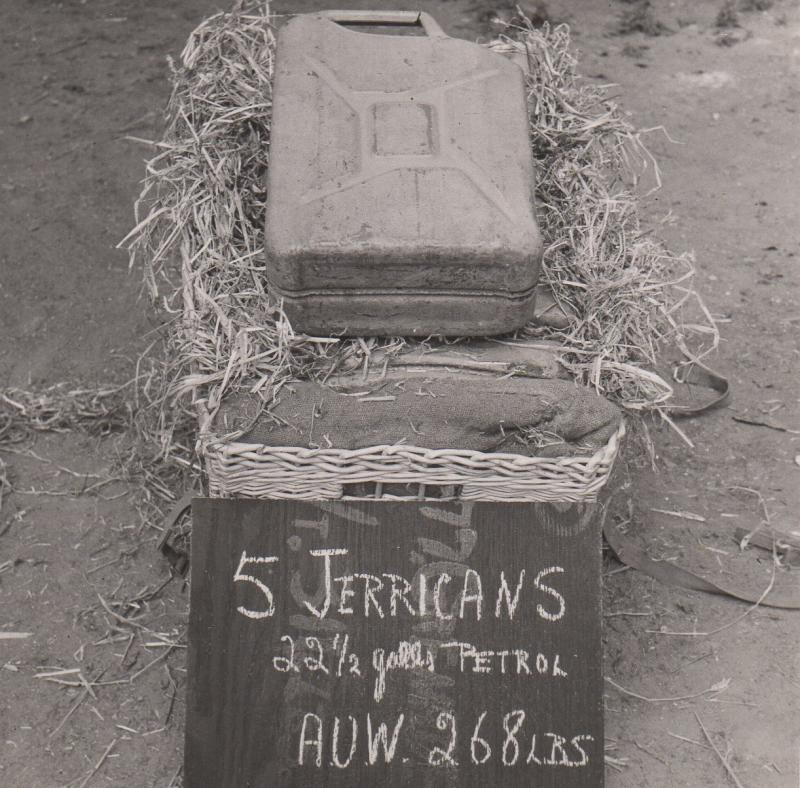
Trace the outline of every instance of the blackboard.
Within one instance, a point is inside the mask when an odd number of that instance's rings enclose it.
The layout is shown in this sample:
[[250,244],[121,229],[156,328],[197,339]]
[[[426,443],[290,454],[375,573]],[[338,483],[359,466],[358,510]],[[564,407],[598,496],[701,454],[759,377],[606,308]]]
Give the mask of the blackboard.
[[603,747],[600,618],[600,528],[598,512],[591,505],[424,501],[274,501],[199,499],[193,503],[185,785],[190,788],[349,786],[559,786],[603,786]]

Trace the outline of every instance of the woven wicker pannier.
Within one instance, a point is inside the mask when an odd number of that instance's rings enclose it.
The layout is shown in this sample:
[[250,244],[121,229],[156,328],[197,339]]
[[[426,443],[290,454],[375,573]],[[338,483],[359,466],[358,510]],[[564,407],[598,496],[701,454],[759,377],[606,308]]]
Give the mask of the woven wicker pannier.
[[365,498],[447,498],[543,502],[590,502],[596,499],[608,478],[626,430],[618,409],[589,389],[574,384],[557,362],[557,345],[485,341],[430,350],[418,346],[403,355],[372,359],[366,372],[343,373],[321,384],[301,382],[282,388],[278,400],[267,409],[253,396],[229,398],[200,437],[212,497],[331,499]]

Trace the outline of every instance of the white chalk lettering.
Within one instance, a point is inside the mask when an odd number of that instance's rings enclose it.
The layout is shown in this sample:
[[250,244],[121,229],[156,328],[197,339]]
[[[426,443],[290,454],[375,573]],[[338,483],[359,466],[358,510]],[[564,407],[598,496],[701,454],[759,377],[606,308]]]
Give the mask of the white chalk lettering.
[[[242,624],[262,631],[266,654],[253,654],[271,674],[269,686],[283,687],[282,716],[274,748],[278,756],[307,769],[321,769],[349,783],[342,772],[377,766],[369,784],[398,769],[401,761],[447,771],[433,781],[459,782],[458,766],[474,769],[488,763],[484,782],[506,783],[497,770],[526,770],[522,782],[538,779],[539,772],[586,767],[603,742],[575,727],[549,733],[547,719],[566,701],[551,683],[556,680],[571,697],[569,675],[584,668],[559,642],[559,635],[571,642],[572,632],[558,632],[573,600],[564,565],[551,565],[559,553],[492,552],[473,562],[478,535],[472,524],[472,505],[423,508],[425,537],[412,532],[401,537],[406,549],[378,553],[353,533],[378,524],[371,515],[343,504],[327,504],[297,523],[288,548],[283,543],[273,556],[241,554],[231,588],[239,616],[268,622]],[[588,731],[595,717],[569,706]],[[569,672],[561,666],[559,650],[564,652]]]
[[[544,763],[551,765],[572,765],[563,746],[567,741],[561,736],[547,731],[545,735],[551,738],[551,753],[549,758],[545,759]],[[556,753],[560,754],[556,760]]]
[[[289,587],[297,604],[307,609],[318,619],[324,619],[332,609],[340,615],[360,615],[362,607],[364,617],[401,617],[405,615],[423,618],[431,614],[441,621],[473,619],[480,622],[483,616],[485,580],[478,571],[450,561],[431,563],[419,569],[411,580],[400,574],[389,572],[375,574],[364,572],[332,576],[332,557],[349,553],[343,548],[309,550],[310,555],[323,558],[320,581],[313,597],[303,591],[299,572],[295,572]],[[540,618],[552,622],[561,620],[566,614],[566,600],[548,578],[566,571],[560,566],[551,566],[540,570],[534,577],[533,586],[552,601],[548,604],[543,601],[536,604],[536,612]],[[519,614],[526,577],[526,569],[521,569],[512,588],[505,570],[500,570],[494,609],[494,616],[512,621]],[[264,563],[278,561],[276,557],[252,558],[243,553],[235,579],[255,583],[270,603],[265,611],[247,611],[249,617],[266,617],[273,610],[272,593],[263,581],[242,572],[243,567],[249,562]]]
[[[475,726],[470,742],[470,753],[472,762],[477,765],[483,764],[491,757],[492,751],[490,744],[487,740],[479,736],[479,730],[488,712],[484,710],[480,715]],[[478,747],[482,748],[482,755],[478,755]]]
[[342,769],[348,767],[355,753],[357,744],[358,723],[355,717],[348,715],[348,717],[351,722],[351,739],[350,750],[347,759],[342,762],[339,758],[338,747],[340,720],[338,716],[334,718],[331,747],[332,753],[332,759],[331,764],[336,767]]
[[476,651],[474,655],[474,663],[473,672],[480,673],[488,673],[492,672],[492,658],[496,652],[489,650],[485,651]]
[[364,616],[369,618],[370,603],[380,618],[384,618],[384,613],[379,601],[375,594],[379,592],[385,585],[379,576],[366,573],[362,573],[355,576],[365,581],[364,588]]
[[288,643],[289,656],[287,657],[277,655],[273,657],[273,665],[274,669],[283,672],[291,672],[289,671],[299,672],[299,668],[295,663],[294,658],[295,650],[294,641],[292,637],[288,635],[283,635],[280,639],[281,643]]
[[564,568],[559,566],[553,566],[542,570],[538,573],[534,581],[534,585],[540,590],[551,595],[558,602],[559,608],[557,612],[553,613],[545,609],[541,604],[537,604],[537,613],[544,619],[550,621],[558,621],[564,616],[565,610],[565,601],[562,595],[553,588],[542,583],[542,579],[551,574],[560,573],[564,573]]
[[[315,766],[320,767],[322,762],[322,720],[316,713],[306,713],[303,718],[300,736],[298,759],[299,764],[303,766],[306,746],[310,746],[316,749],[316,754],[314,760]],[[316,738],[308,739],[307,725],[313,721],[316,725]]]
[[419,616],[423,617],[427,615],[427,576],[423,570],[418,574],[419,580]]
[[437,717],[436,724],[437,728],[441,731],[445,731],[449,726],[450,732],[450,736],[448,745],[446,751],[439,747],[435,747],[429,752],[428,763],[433,766],[440,766],[444,765],[457,766],[457,762],[453,756],[456,744],[456,727],[455,716],[449,712],[440,712]]
[[523,710],[514,710],[505,715],[502,722],[503,728],[506,734],[502,748],[502,763],[506,766],[512,766],[516,764],[520,754],[520,747],[516,735],[524,722],[526,715]]
[[324,601],[321,609],[317,609],[308,601],[304,599],[304,604],[310,612],[318,618],[325,618],[330,607],[332,595],[331,556],[346,555],[349,551],[343,548],[323,548],[325,549],[310,550],[309,554],[315,557],[322,556],[324,559],[324,575],[323,579],[324,597]]
[[465,660],[469,657],[473,656],[475,652],[475,648],[469,643],[455,641],[451,641],[440,644],[442,649],[459,648],[459,668],[462,673],[465,672]]
[[306,637],[305,642],[307,649],[316,651],[316,655],[312,655],[304,657],[304,663],[307,669],[312,672],[320,671],[327,675],[329,674],[329,670],[324,664],[324,654],[323,647],[319,639],[315,637]]
[[[493,758],[499,758],[504,767],[523,765],[563,768],[583,768],[589,763],[590,758],[586,744],[596,741],[591,734],[579,734],[568,738],[552,732],[526,734],[524,728],[528,715],[524,709],[515,709],[494,718],[501,724],[502,732],[481,734],[491,712],[483,709],[477,716],[469,741],[469,760],[476,766],[485,764]],[[400,713],[392,724],[385,721],[378,724],[370,714],[366,714],[366,726],[351,714],[326,720],[315,713],[310,712],[303,715],[297,752],[298,764],[322,766],[324,756],[329,756],[328,766],[345,770],[353,764],[358,752],[360,731],[366,731],[366,766],[390,764],[395,760],[406,714]],[[437,713],[435,727],[445,735],[441,740],[431,743],[427,756],[428,766],[449,768],[458,766],[458,743],[462,721],[450,709]],[[414,736],[419,731],[411,721]],[[527,755],[523,750],[530,741]]]
[[[455,577],[464,575],[466,571],[466,566],[448,561],[442,561],[426,565],[418,570],[413,579],[412,585],[413,591],[412,596],[417,605],[419,618],[430,616],[440,621],[452,621],[447,626],[452,629],[459,602],[459,598],[456,594],[449,609],[447,603],[447,595],[443,593],[443,587],[452,581]],[[435,578],[432,591],[429,590],[430,582]],[[450,609],[450,614],[444,611]]]
[[547,673],[549,665],[547,658],[544,654],[538,653],[536,656],[536,669],[539,674],[543,674]]
[[238,613],[252,619],[262,619],[274,615],[275,609],[272,591],[266,584],[254,576],[243,573],[243,569],[249,564],[264,564],[275,563],[279,560],[277,556],[249,556],[243,551],[236,571],[233,578],[233,582],[248,582],[256,586],[262,593],[266,599],[267,607],[263,610],[254,610],[241,606],[236,607]]
[[[537,733],[532,734],[530,750],[525,763],[539,765],[575,768],[585,767],[589,762],[590,758],[585,749],[581,746],[581,742],[591,742],[595,740],[591,734],[583,734],[572,737],[568,745],[566,738],[552,732],[548,732],[543,735],[550,739],[550,753],[548,758],[542,751],[537,756]],[[570,746],[576,750],[579,756],[579,760],[571,760],[564,745]]]
[[[459,618],[463,619],[465,614],[465,605],[471,602],[475,604],[475,611],[476,621],[481,619],[483,597],[481,579],[479,574],[474,569],[467,569],[464,575],[459,614]],[[472,578],[475,585],[474,591],[469,591],[470,578]]]
[[536,674],[561,678],[567,676],[566,672],[560,668],[560,657],[557,653],[551,661],[546,654],[540,652],[533,655],[525,649],[479,650],[471,643],[456,641],[439,643],[441,649],[458,649],[458,664],[460,672],[513,674],[522,675],[534,675],[529,660],[534,658]]
[[284,635],[280,638],[283,653],[273,656],[272,664],[275,670],[285,673],[291,672],[300,673],[303,669],[309,672],[340,677],[344,675],[361,676],[358,655],[349,650],[349,634],[336,633],[332,640],[328,637],[321,638],[309,636],[296,643],[292,636]]
[[512,599],[505,575],[503,570],[500,574],[500,585],[498,591],[495,613],[496,617],[500,619],[502,603],[504,599],[509,620],[513,620],[514,615],[518,604],[521,590],[523,585],[525,574],[525,569],[521,569],[519,578],[514,595]]
[[377,731],[374,735],[371,716],[367,713],[367,733],[368,755],[368,764],[373,765],[377,762],[379,751],[382,747],[384,755],[384,762],[388,764],[393,760],[400,733],[404,720],[404,714],[401,713],[397,719],[390,742],[387,744],[388,729],[385,722],[380,723]]
[[542,761],[536,756],[536,733],[532,734],[530,751],[526,761],[527,765],[533,763],[537,765],[542,765]]
[[424,647],[420,641],[400,641],[396,650],[389,651],[388,657],[383,649],[379,648],[374,649],[372,659],[372,665],[377,674],[374,687],[374,697],[377,703],[383,699],[385,693],[387,673],[392,670],[426,670],[432,673],[435,672],[435,663],[433,651]]
[[349,664],[349,671],[350,675],[361,676],[359,657],[354,653],[348,652],[349,634],[344,636],[344,641],[342,647],[340,659],[340,670],[339,675],[341,675],[341,668],[346,656]]
[[504,674],[506,673],[506,659],[509,654],[509,650],[501,650],[495,653],[500,657],[501,673]]
[[572,737],[571,742],[572,746],[579,752],[581,757],[580,761],[571,763],[571,765],[579,767],[585,766],[589,762],[589,757],[585,750],[581,747],[580,742],[585,741],[589,742],[594,741],[594,737],[592,735],[585,734]]
[[522,673],[523,669],[526,674],[530,675],[531,671],[528,665],[527,660],[530,655],[525,649],[515,649],[511,652],[516,658],[516,664],[517,674]]
[[[408,596],[412,589],[411,583],[405,578],[396,574],[384,573],[383,576],[390,580],[390,601],[389,605],[391,617],[397,616],[397,605],[398,601],[402,601],[408,611],[412,615],[416,615],[416,611],[413,606],[411,601]],[[398,588],[398,584],[402,584],[402,587]]]
[[347,600],[355,596],[355,591],[350,587],[354,580],[354,575],[344,575],[346,576],[337,577],[336,581],[341,583],[341,587],[339,599],[338,613],[342,615],[352,615],[354,611],[353,611],[352,607],[346,607]]
[[441,607],[441,594],[442,586],[449,583],[452,578],[448,573],[442,573],[439,577],[434,587],[434,591],[433,595],[434,599],[434,608],[437,618],[444,620],[449,620],[453,618],[453,616],[449,614],[444,614]]

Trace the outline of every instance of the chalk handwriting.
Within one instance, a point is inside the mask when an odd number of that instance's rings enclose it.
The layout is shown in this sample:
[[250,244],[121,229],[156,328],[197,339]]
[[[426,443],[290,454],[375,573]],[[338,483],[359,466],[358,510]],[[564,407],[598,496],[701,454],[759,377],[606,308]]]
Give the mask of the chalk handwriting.
[[[468,565],[478,542],[478,531],[472,527],[473,503],[462,503],[457,510],[422,505],[418,510],[431,527],[406,542],[405,566],[392,562],[389,567],[354,565],[359,556],[370,555],[341,538],[342,519],[349,529],[379,526],[379,519],[342,502],[320,504],[317,518],[294,520],[303,535],[293,534],[288,545],[293,571],[281,572],[284,588],[275,582],[280,556],[241,553],[233,578],[238,594],[246,594],[236,611],[259,627],[269,627],[271,648],[265,659],[267,666],[282,676],[283,708],[278,749],[284,764],[340,770],[410,761],[442,770],[436,785],[457,788],[460,767],[487,765],[486,776],[506,768],[575,769],[585,768],[597,746],[593,734],[550,731],[542,708],[484,708],[508,696],[516,707],[530,702],[530,690],[485,702],[495,686],[521,687],[540,682],[569,683],[569,674],[581,666],[575,650],[553,647],[552,635],[571,610],[565,568],[533,553],[524,567],[515,553],[504,567],[500,561],[481,562],[479,570]],[[473,695],[481,705],[475,708],[456,697],[463,678],[487,684]],[[347,697],[370,701],[366,708],[348,708]],[[518,642],[514,642],[509,625],[517,624]],[[361,618],[369,636],[351,622]],[[289,624],[291,635],[276,628]]]
[[[523,708],[497,714],[498,729],[487,731],[489,713],[486,709],[470,720],[461,720],[453,711],[441,711],[436,715],[435,728],[443,734],[438,743],[432,745],[427,755],[427,765],[434,767],[458,767],[461,750],[465,760],[476,766],[482,766],[496,759],[505,767],[527,766],[581,768],[589,765],[590,757],[585,745],[594,741],[594,735],[583,733],[567,737],[550,731],[527,731],[529,716]],[[399,713],[393,722],[378,721],[368,712],[364,719],[350,714],[328,718],[315,712],[306,712],[302,717],[296,751],[298,765],[312,765],[319,768],[325,763],[338,769],[347,769],[361,750],[364,765],[390,764],[403,749],[405,713]],[[468,747],[465,751],[460,735],[463,724],[471,731]]]
[[377,648],[373,650],[372,659],[372,665],[377,674],[375,681],[373,696],[376,702],[380,702],[384,696],[386,688],[386,677],[388,672],[394,670],[426,670],[432,673],[435,671],[435,663],[434,654],[429,648],[425,648],[420,641],[410,642],[401,640],[396,650],[389,651],[388,656],[383,648]]
[[[325,619],[331,610],[342,616],[352,616],[363,610],[363,618],[407,615],[425,617],[430,611],[441,621],[473,619],[480,622],[484,608],[484,580],[476,570],[448,561],[433,563],[420,568],[412,580],[395,573],[386,572],[378,574],[359,572],[333,576],[333,557],[348,555],[347,548],[309,549],[309,556],[322,559],[321,582],[313,598],[303,592],[299,572],[295,572],[289,585],[294,600],[318,619]],[[565,572],[562,566],[550,566],[538,572],[533,579],[533,588],[552,600],[546,607],[540,600],[535,607],[540,619],[551,622],[559,621],[566,614],[566,602],[562,594],[550,584],[549,576]],[[260,579],[243,571],[250,564],[266,564],[278,562],[277,556],[249,556],[243,552],[233,580],[253,583],[264,595],[267,605],[265,610],[253,610],[242,606],[236,609],[245,616],[256,620],[274,615],[274,600],[272,590]],[[513,619],[519,607],[527,573],[524,568],[519,573],[513,594],[504,569],[499,572],[494,617]],[[448,606],[445,601],[452,593],[454,601]]]
[[313,636],[297,639],[290,635],[281,636],[280,641],[283,645],[282,654],[274,656],[272,662],[275,671],[286,673],[293,672],[298,673],[303,671],[333,676],[340,678],[345,675],[360,677],[361,673],[359,656],[350,650],[350,635],[337,633],[334,637],[319,638]]
[[234,582],[247,582],[256,586],[266,599],[267,607],[263,610],[253,610],[242,605],[237,607],[237,611],[248,618],[261,619],[273,616],[275,611],[273,594],[270,588],[261,580],[252,575],[242,573],[248,564],[268,564],[278,562],[278,556],[248,557],[245,551],[243,551],[236,571],[233,578]]

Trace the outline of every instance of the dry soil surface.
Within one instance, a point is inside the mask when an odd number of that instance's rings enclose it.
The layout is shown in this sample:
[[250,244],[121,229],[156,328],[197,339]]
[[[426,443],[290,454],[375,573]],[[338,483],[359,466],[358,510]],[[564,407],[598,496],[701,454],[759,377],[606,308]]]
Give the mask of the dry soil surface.
[[[676,251],[695,250],[699,285],[725,337],[713,364],[733,382],[732,405],[682,426],[694,449],[667,427],[654,428],[659,470],[636,464],[625,492],[634,505],[628,530],[652,554],[759,593],[774,575],[771,555],[751,548],[741,552],[732,534],[766,520],[783,531],[800,530],[800,401],[797,384],[800,273],[798,121],[800,102],[800,8],[786,0],[738,0],[738,27],[716,27],[723,0],[653,2],[649,16],[630,17],[636,5],[620,0],[550,0],[527,9],[570,24],[587,79],[616,85],[614,91],[638,128],[651,129],[646,138],[660,164],[663,187],[646,202],[647,221]],[[0,331],[0,381],[28,389],[63,381],[85,385],[130,379],[134,357],[151,339],[157,321],[139,298],[139,279],[115,245],[132,226],[132,205],[150,148],[129,138],[157,139],[168,88],[167,54],[177,55],[190,30],[218,6],[207,0],[62,0],[5,0],[0,11]],[[0,511],[0,632],[31,632],[29,639],[0,639],[0,785],[15,788],[70,785],[171,786],[180,782],[185,675],[186,588],[170,574],[156,547],[158,530],[141,526],[131,494],[120,484],[86,490],[112,466],[123,437],[50,433],[38,439],[27,454],[3,453],[15,489]],[[609,786],[722,786],[739,783],[750,788],[786,788],[800,784],[800,612],[748,607],[730,599],[666,587],[607,558],[605,580],[605,673],[615,684],[605,686]],[[453,36],[485,38],[492,12],[511,13],[479,0],[422,2]],[[160,637],[120,624],[103,605],[139,614]],[[798,569],[777,568],[776,583],[798,591]],[[274,10],[285,13],[317,8],[310,2],[281,2]]]

